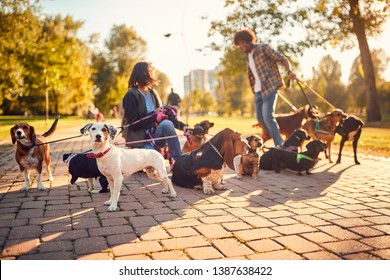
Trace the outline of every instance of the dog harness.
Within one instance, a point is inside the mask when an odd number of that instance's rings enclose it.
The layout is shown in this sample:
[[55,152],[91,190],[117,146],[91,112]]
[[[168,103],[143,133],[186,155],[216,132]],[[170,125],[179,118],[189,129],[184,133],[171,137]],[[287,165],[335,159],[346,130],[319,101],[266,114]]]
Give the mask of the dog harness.
[[299,154],[298,152],[297,157],[296,159],[298,164],[299,164],[302,159],[306,159],[312,161],[313,161],[317,160],[303,154]]
[[73,158],[78,155],[75,153],[73,153],[69,155],[69,157],[65,160],[65,164],[68,166],[72,158]]
[[324,134],[334,135],[336,133],[333,131],[334,132],[330,131],[329,131],[321,129],[320,124],[320,122],[318,121],[316,121],[314,129],[315,134],[319,133]]
[[102,157],[110,151],[111,147],[110,147],[103,152],[97,153],[98,154],[91,153],[93,154],[87,154],[86,157],[89,158],[100,158]]

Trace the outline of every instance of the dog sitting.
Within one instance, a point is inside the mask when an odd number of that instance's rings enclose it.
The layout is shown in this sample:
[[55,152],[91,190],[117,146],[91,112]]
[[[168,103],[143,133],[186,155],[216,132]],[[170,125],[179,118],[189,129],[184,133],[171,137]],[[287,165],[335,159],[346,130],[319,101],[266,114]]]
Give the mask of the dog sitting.
[[170,196],[173,198],[177,196],[176,192],[173,187],[171,181],[168,177],[166,170],[164,157],[158,152],[152,149],[122,149],[110,144],[110,140],[115,138],[116,133],[116,129],[111,125],[100,123],[90,123],[81,128],[80,132],[84,135],[89,133],[94,156],[96,158],[99,171],[107,178],[110,186],[110,199],[104,203],[109,206],[107,211],[117,211],[119,198],[124,176],[129,176],[138,171],[144,170],[149,178],[163,184],[163,193],[170,191]]
[[214,126],[214,123],[207,121],[209,120],[205,120],[200,122],[200,123],[195,125],[193,130],[190,130],[190,134],[188,136],[188,140],[184,143],[183,150],[182,148],[183,153],[188,153],[200,148],[200,146],[204,144],[207,141],[206,136],[209,132],[209,129]]
[[318,156],[320,152],[325,151],[326,147],[324,143],[319,140],[315,140],[310,142],[306,145],[307,151],[300,153],[296,153],[280,149],[275,148],[271,149],[272,166],[276,173],[280,173],[282,169],[286,168],[297,171],[299,176],[302,176],[302,171],[306,171],[306,174],[310,175],[311,174],[309,170],[314,167],[318,160]]
[[[97,164],[96,158],[89,156],[93,156],[93,154],[71,154],[63,154],[63,161],[67,164],[69,173],[72,175],[70,182],[73,186],[78,178],[83,178],[87,179],[88,191],[94,193],[98,192],[100,193],[104,193],[108,192],[108,183],[107,179],[99,170]],[[100,191],[94,190],[93,178],[98,178],[100,184],[102,188]]]
[[12,142],[13,144],[17,143],[15,155],[15,158],[23,175],[24,181],[24,185],[21,189],[21,191],[28,191],[31,185],[30,182],[30,170],[35,169],[37,173],[36,180],[37,178],[37,187],[40,191],[46,189],[42,182],[41,176],[44,162],[46,163],[46,169],[50,183],[55,180],[54,179],[50,169],[51,160],[50,155],[50,148],[48,144],[44,144],[45,138],[53,134],[56,128],[58,121],[58,117],[53,123],[49,130],[41,135],[36,134],[34,127],[24,122],[17,123],[10,131]]
[[[280,135],[284,135],[285,139],[289,138],[296,129],[302,128],[302,123],[307,120],[316,118],[318,114],[317,107],[315,106],[306,105],[301,107],[296,111],[286,114],[280,114],[276,116],[276,120],[279,126]],[[272,138],[271,137],[266,130],[262,128],[260,124],[256,124],[252,127],[259,129],[258,135],[262,138],[264,142]]]
[[332,112],[328,113],[321,119],[319,121],[315,120],[309,120],[303,125],[303,129],[307,131],[307,132],[313,140],[320,140],[325,142],[327,147],[327,152],[325,152],[326,159],[327,157],[332,164],[331,155],[331,145],[334,139],[336,128],[341,121],[347,117],[343,111],[339,109],[334,109]]
[[235,169],[237,173],[237,179],[241,179],[243,175],[251,175],[253,179],[257,179],[257,175],[259,171],[259,161],[260,157],[259,156],[258,149],[263,146],[263,139],[257,135],[253,135],[246,138],[248,143],[248,147],[243,154],[238,156],[234,158]]
[[213,194],[216,189],[222,189],[220,182],[223,177],[223,169],[225,164],[233,170],[235,170],[233,162],[234,157],[243,153],[247,146],[247,143],[241,139],[241,135],[237,132],[235,132],[229,128],[225,128],[200,147],[200,148],[188,154],[183,154],[177,158],[172,170],[172,182],[180,187],[192,188],[199,185],[203,187],[204,194]]
[[348,116],[348,117],[340,122],[336,129],[336,133],[337,133],[342,136],[340,143],[339,153],[338,155],[337,164],[341,163],[341,156],[345,141],[352,141],[353,148],[354,154],[354,158],[355,164],[359,165],[360,163],[357,159],[357,147],[358,141],[361,135],[362,129],[363,125],[364,127],[364,122],[359,118],[355,116]]

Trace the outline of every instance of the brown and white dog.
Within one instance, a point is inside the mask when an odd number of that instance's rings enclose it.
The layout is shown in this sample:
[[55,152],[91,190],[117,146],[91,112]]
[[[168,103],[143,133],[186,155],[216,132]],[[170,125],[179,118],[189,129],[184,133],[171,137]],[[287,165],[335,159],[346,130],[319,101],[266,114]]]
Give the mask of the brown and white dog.
[[201,145],[202,145],[207,141],[206,136],[209,132],[209,129],[214,126],[214,123],[207,121],[209,120],[204,120],[194,126],[194,129],[192,129],[192,134],[191,132],[188,136],[188,140],[184,143],[183,150],[182,148],[183,153],[188,153],[193,151],[199,149]]
[[225,128],[200,147],[200,148],[188,154],[183,154],[177,158],[173,166],[172,173],[172,182],[177,185],[182,187],[191,188],[202,185],[204,194],[213,194],[216,189],[223,189],[220,182],[223,177],[223,169],[225,164],[234,171],[235,169],[233,159],[244,152],[248,144],[241,139],[241,135],[229,128]]
[[116,134],[116,129],[111,125],[100,123],[91,123],[86,125],[80,130],[81,134],[85,134],[89,133],[91,141],[91,146],[97,162],[98,169],[108,180],[110,187],[110,199],[104,203],[109,206],[107,211],[117,211],[119,198],[124,176],[129,176],[138,171],[144,170],[149,178],[163,184],[163,193],[170,191],[170,195],[173,199],[177,195],[168,176],[166,170],[164,157],[158,152],[152,149],[123,149],[110,144],[110,140],[114,138]]
[[44,144],[45,138],[51,135],[56,129],[58,117],[53,123],[49,130],[41,135],[36,134],[34,127],[25,122],[18,123],[10,129],[11,138],[13,144],[17,143],[15,155],[15,158],[23,175],[24,181],[24,185],[21,189],[21,191],[28,191],[31,185],[30,182],[30,170],[34,168],[37,172],[36,181],[37,179],[37,187],[40,191],[46,189],[42,182],[41,176],[44,162],[46,163],[46,170],[49,177],[49,181],[54,181],[54,179],[50,169],[51,160],[50,155],[50,148],[48,144]]
[[256,135],[252,135],[246,138],[248,143],[248,147],[243,154],[238,156],[234,159],[235,167],[237,174],[237,179],[241,179],[243,175],[251,175],[253,179],[257,179],[257,175],[259,171],[259,161],[260,157],[258,151],[263,145],[263,140],[260,136]]
[[319,121],[315,120],[310,120],[305,123],[302,128],[306,131],[313,140],[320,140],[326,143],[327,148],[327,152],[325,152],[326,158],[328,158],[330,163],[332,163],[331,156],[331,145],[334,139],[336,129],[340,122],[348,116],[340,109],[334,109],[333,111],[329,112],[321,119]]

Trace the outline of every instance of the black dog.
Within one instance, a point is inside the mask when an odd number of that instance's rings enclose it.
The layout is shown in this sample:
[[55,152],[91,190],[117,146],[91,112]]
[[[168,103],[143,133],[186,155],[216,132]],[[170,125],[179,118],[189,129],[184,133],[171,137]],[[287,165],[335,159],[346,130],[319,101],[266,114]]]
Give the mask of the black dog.
[[[299,147],[302,151],[302,146],[305,140],[309,140],[310,136],[307,134],[305,130],[301,129],[296,129],[293,133],[283,144],[279,149],[281,149],[297,153]],[[270,150],[262,154],[259,164],[260,169],[267,170],[273,170],[272,161],[272,154],[271,150]],[[273,149],[275,148],[270,148]]]
[[302,146],[305,140],[309,140],[311,137],[307,134],[305,130],[301,129],[296,129],[290,137],[283,143],[282,148],[286,149],[289,151],[298,152],[298,149],[302,150]]
[[353,144],[354,158],[355,164],[359,165],[360,163],[357,159],[357,147],[358,141],[361,135],[362,129],[363,125],[364,127],[364,123],[362,120],[355,116],[349,116],[339,124],[336,129],[336,133],[338,133],[342,138],[340,142],[340,145],[338,159],[336,163],[340,163],[341,161],[341,157],[342,151],[344,144],[347,140],[352,141],[353,141],[352,146]]
[[280,173],[281,170],[285,168],[297,171],[299,176],[302,176],[302,171],[306,171],[306,174],[311,174],[309,170],[317,163],[319,153],[325,151],[326,147],[324,143],[318,140],[315,140],[310,142],[306,145],[307,151],[301,153],[297,153],[291,152],[281,149],[271,149],[272,166],[276,173]]
[[108,182],[106,178],[99,170],[97,164],[96,158],[91,158],[87,157],[87,154],[63,154],[63,160],[68,166],[69,172],[72,176],[70,183],[73,184],[77,181],[78,178],[85,178],[89,180],[87,182],[89,191],[93,191],[92,178],[95,178],[99,177],[99,181],[102,187],[99,193],[104,193],[108,192]]

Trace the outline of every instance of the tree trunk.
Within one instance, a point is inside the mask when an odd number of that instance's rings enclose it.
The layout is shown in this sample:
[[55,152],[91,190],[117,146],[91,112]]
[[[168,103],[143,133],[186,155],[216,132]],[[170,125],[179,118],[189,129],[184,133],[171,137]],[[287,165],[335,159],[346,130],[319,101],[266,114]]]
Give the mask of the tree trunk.
[[366,102],[366,108],[367,122],[378,121],[382,119],[379,105],[377,92],[376,85],[374,68],[370,51],[365,31],[365,24],[364,20],[361,16],[359,8],[359,0],[349,0],[350,8],[350,15],[352,19],[353,23],[353,31],[357,37],[358,42],[360,51],[361,61],[363,69],[365,86]]

